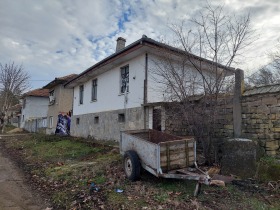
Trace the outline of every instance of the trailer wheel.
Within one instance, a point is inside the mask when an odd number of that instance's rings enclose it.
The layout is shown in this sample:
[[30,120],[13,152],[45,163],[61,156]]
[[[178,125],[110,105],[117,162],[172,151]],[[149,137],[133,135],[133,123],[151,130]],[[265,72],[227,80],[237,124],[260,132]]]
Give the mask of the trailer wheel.
[[126,175],[129,180],[134,181],[138,180],[140,177],[140,170],[141,168],[139,158],[136,152],[131,150],[126,152],[125,151],[124,160],[124,170]]
[[199,196],[197,195],[200,194],[201,188],[201,183],[197,182],[196,187],[195,185],[194,196],[195,197]]

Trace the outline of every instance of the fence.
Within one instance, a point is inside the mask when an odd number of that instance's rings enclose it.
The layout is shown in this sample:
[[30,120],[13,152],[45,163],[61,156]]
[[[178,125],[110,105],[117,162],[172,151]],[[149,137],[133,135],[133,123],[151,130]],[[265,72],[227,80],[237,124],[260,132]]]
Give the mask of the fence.
[[24,125],[24,129],[30,132],[46,133],[47,123],[47,118],[37,118],[35,119],[27,120]]

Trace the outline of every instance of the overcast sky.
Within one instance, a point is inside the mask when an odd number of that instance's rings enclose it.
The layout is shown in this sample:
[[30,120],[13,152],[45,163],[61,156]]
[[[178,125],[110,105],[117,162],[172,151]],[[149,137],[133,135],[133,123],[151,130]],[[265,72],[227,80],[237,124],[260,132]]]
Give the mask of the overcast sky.
[[[120,36],[127,40],[127,45],[141,38],[143,34],[158,41],[168,38],[171,32],[167,27],[169,23],[179,21],[184,18],[192,17],[200,9],[205,5],[205,1],[200,0],[112,0],[31,0],[0,0],[0,60],[2,64],[14,61],[17,65],[21,63],[31,76],[31,89],[41,87],[57,77],[73,73],[80,73],[92,65],[115,52],[116,39]],[[211,2],[215,5],[223,4],[225,9],[236,14],[242,14],[251,13],[252,26],[260,36],[247,53],[243,63],[236,67],[251,72],[269,61],[266,54],[274,49],[280,34],[280,0],[216,0]]]

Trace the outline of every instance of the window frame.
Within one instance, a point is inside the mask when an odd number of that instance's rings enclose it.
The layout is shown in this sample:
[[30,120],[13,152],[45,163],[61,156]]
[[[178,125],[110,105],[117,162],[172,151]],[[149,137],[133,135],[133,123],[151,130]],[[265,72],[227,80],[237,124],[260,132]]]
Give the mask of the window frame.
[[125,114],[123,113],[119,113],[118,116],[118,122],[121,123],[125,123]]
[[91,97],[91,101],[97,101],[97,90],[98,82],[97,78],[95,79],[93,79],[92,82],[92,88]]
[[82,105],[84,101],[84,85],[80,85],[79,88],[79,105]]
[[99,116],[95,116],[94,119],[94,124],[99,124]]
[[[120,68],[120,94],[124,94],[129,92],[129,65],[126,65]],[[123,85],[125,81],[125,89],[123,89],[124,86]],[[126,74],[127,74],[124,79],[123,76]],[[123,72],[124,70],[124,74]]]
[[53,128],[53,116],[49,116],[49,128]]
[[[50,91],[49,92],[49,105],[50,105],[54,104],[55,100],[55,90],[54,89]],[[52,101],[51,99],[52,96]]]

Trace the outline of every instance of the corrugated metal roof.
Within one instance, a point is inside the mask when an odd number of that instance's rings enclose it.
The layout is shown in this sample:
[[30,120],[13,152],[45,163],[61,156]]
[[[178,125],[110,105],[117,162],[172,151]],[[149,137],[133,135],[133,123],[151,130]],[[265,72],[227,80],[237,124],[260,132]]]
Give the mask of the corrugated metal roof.
[[274,85],[268,85],[259,87],[255,87],[244,91],[243,96],[247,96],[259,94],[272,93],[280,92],[280,84],[276,84]]

